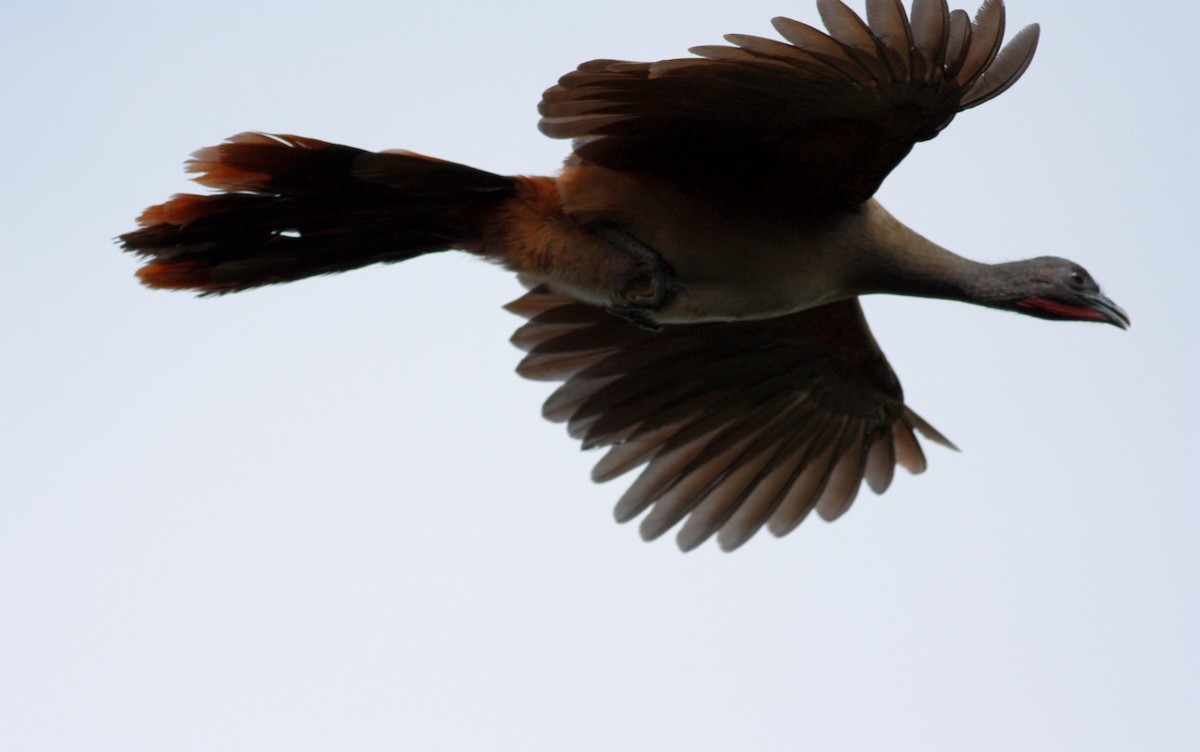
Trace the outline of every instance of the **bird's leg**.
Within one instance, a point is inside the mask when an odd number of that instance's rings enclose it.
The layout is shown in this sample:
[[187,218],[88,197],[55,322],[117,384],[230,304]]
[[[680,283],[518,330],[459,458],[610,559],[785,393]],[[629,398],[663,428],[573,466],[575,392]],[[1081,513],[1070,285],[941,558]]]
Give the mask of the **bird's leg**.
[[463,246],[465,250],[500,261],[504,266],[536,283],[545,284],[556,294],[600,307],[645,329],[657,330],[656,314],[673,301],[679,291],[671,267],[658,251],[632,235],[620,225],[594,214],[577,215],[565,212],[556,182],[548,178],[523,178],[517,182],[518,194],[486,228],[485,234],[478,242]]
[[643,329],[656,331],[662,328],[653,318],[652,312],[660,309],[669,303],[677,293],[672,272],[669,266],[658,252],[615,224],[603,221],[588,222],[587,227],[633,258],[635,265],[619,276],[612,291],[612,304],[607,308],[611,313],[627,320]]

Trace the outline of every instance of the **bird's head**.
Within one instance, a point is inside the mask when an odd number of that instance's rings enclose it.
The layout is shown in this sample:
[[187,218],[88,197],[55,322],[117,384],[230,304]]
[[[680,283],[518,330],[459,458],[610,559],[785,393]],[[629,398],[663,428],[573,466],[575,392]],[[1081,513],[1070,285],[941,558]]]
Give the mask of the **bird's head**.
[[998,306],[1036,317],[1053,320],[1075,320],[1108,323],[1126,330],[1130,324],[1129,316],[1118,306],[1101,292],[1099,286],[1082,266],[1066,259],[1051,257],[1042,257],[1006,265],[1011,275],[1012,285],[1002,299],[997,301]]

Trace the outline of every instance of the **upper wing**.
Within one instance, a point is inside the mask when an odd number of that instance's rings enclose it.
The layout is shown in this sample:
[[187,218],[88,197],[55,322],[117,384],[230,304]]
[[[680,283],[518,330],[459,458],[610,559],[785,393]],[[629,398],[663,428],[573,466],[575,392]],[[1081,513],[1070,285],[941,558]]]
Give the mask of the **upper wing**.
[[701,46],[690,50],[701,57],[645,63],[598,60],[585,63],[543,94],[539,127],[548,136],[574,139],[577,160],[621,170],[662,175],[680,183],[843,203],[866,201],[917,141],[933,138],[959,112],[995,97],[1014,83],[1029,65],[1037,45],[1039,26],[1027,26],[1001,51],[1006,16],[1002,0],[985,0],[973,23],[964,10],[949,11],[945,0],[914,0],[911,22],[898,0],[867,0],[867,23],[839,0],[816,0],[829,35],[787,18],[775,18],[772,25],[790,43],[733,33],[724,38],[736,46]]
[[813,508],[828,521],[840,516],[851,505],[864,478],[878,494],[889,486],[897,463],[917,474],[925,469],[925,458],[913,432],[950,447],[949,442],[904,405],[900,385],[870,333],[856,298],[770,320],[668,326],[659,333],[640,330],[598,308],[557,297],[539,287],[507,307],[530,320],[515,333],[513,343],[528,352],[517,371],[528,378],[565,381],[543,406],[549,420],[568,422],[568,431],[586,447],[611,447],[592,472],[598,483],[649,463],[615,508],[618,520],[626,521],[653,507],[640,526],[643,537],[653,540],[690,514],[677,539],[682,549],[690,550],[717,532],[722,549],[738,548],[765,524],[776,536],[791,532]]

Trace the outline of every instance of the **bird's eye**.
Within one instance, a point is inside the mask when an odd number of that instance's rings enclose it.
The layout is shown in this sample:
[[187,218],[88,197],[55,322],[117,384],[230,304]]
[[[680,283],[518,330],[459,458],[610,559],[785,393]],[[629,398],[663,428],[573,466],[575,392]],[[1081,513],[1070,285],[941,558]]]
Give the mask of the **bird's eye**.
[[1077,286],[1083,286],[1086,281],[1086,277],[1083,272],[1075,271],[1070,274],[1070,279],[1073,284]]

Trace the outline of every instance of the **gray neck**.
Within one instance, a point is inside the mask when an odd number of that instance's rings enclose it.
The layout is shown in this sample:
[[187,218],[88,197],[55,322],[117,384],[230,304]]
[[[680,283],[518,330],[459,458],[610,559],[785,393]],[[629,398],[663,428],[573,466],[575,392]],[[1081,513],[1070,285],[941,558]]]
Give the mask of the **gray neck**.
[[1018,263],[986,264],[964,258],[932,242],[905,226],[889,214],[877,203],[873,201],[866,206],[872,244],[857,261],[854,284],[855,294],[883,293],[963,301],[989,306],[1003,304],[1018,281]]

